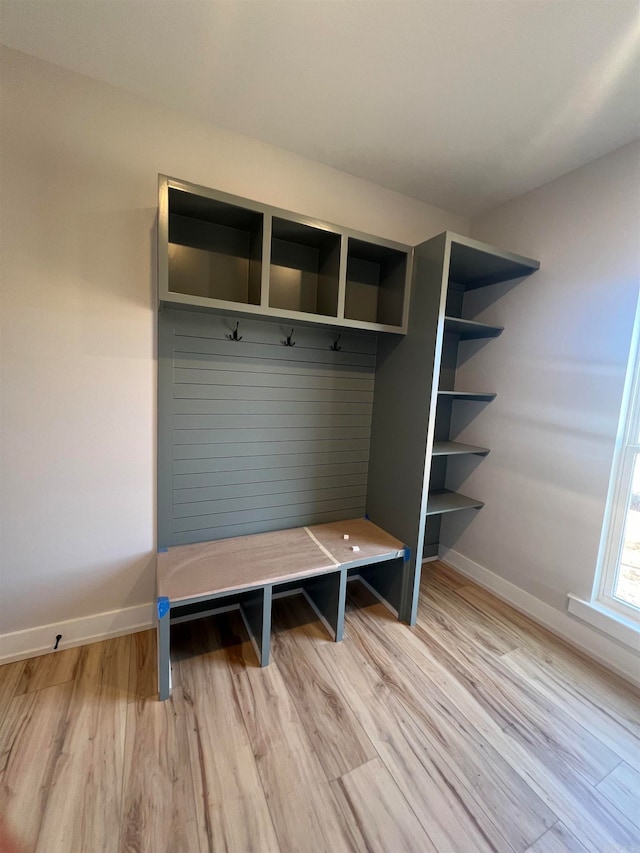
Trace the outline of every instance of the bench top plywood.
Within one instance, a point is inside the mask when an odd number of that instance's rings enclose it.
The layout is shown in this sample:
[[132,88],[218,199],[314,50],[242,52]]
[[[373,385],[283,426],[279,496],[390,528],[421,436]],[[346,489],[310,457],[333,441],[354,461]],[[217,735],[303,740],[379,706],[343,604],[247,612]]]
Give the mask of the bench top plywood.
[[158,555],[157,572],[158,595],[167,597],[174,602],[288,580],[300,576],[336,569],[336,562],[322,551],[303,528],[285,530],[174,547]]
[[[394,558],[402,553],[404,545],[365,519],[355,519],[347,521],[331,523],[174,547],[158,554],[157,567],[157,595],[166,597],[173,603],[233,592],[252,587],[289,581],[296,578],[336,571],[344,565],[369,559]],[[354,545],[360,549],[356,553],[351,549]],[[349,540],[343,540],[344,534],[349,534]]]
[[[308,529],[318,542],[327,549],[338,563],[342,565],[347,565],[352,562],[361,563],[365,561],[387,558],[391,559],[402,555],[404,551],[404,544],[368,520],[363,518],[342,521],[310,526]],[[348,540],[343,539],[345,535],[349,536]],[[354,546],[360,550],[354,551]]]

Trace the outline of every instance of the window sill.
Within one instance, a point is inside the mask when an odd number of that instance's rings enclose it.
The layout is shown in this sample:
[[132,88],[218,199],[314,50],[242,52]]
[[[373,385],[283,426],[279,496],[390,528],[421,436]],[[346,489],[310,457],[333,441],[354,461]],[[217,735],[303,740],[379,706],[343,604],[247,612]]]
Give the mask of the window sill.
[[586,622],[629,648],[640,652],[640,624],[597,601],[586,601],[572,594],[568,594],[568,612]]

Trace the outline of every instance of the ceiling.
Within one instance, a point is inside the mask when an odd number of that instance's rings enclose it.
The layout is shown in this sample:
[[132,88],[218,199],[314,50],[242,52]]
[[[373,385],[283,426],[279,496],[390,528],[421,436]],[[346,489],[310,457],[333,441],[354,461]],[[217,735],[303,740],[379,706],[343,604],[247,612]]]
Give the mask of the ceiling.
[[467,217],[487,210],[640,137],[640,8],[637,0],[292,0],[225,0],[1,0],[0,39],[4,44],[238,132],[259,139]]

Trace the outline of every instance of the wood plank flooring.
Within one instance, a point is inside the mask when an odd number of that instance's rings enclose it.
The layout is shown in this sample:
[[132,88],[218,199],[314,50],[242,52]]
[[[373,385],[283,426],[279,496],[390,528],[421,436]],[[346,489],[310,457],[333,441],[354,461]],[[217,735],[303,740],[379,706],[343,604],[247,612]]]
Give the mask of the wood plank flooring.
[[350,585],[344,642],[335,645],[302,596],[274,602],[272,665],[260,670],[238,613],[176,626],[173,633],[173,695],[166,703],[156,701],[155,634],[146,632],[0,667],[0,851],[54,853],[144,851],[151,853],[278,853],[361,851],[439,853],[569,853],[640,852],[640,693],[440,562],[426,567],[416,628],[400,624],[357,582]]

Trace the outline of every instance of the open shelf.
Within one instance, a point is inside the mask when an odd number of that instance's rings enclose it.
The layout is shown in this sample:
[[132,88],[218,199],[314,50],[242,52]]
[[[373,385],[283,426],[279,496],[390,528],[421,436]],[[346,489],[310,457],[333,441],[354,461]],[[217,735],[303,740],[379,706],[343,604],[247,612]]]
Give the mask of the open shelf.
[[385,246],[350,237],[348,241],[347,270],[345,301],[345,318],[354,320],[402,327],[408,256],[405,252]]
[[341,238],[339,234],[274,216],[272,226],[269,304],[272,308],[336,317],[338,310],[338,292]]
[[469,290],[505,281],[526,277],[539,268],[539,262],[529,258],[497,249],[472,239],[455,235],[451,242],[449,270],[449,281]]
[[427,516],[436,515],[457,511],[469,509],[479,509],[483,507],[485,503],[446,489],[444,490],[437,490],[429,493],[427,504]]
[[456,317],[446,316],[444,328],[445,333],[459,334],[460,340],[491,338],[497,337],[504,331],[504,327],[493,326],[473,321],[461,319]]
[[478,392],[464,391],[444,390],[442,391],[438,391],[438,397],[444,399],[457,399],[479,401],[491,401],[498,395],[494,392]]
[[451,441],[435,441],[433,447],[432,456],[442,456],[465,455],[473,454],[478,455],[487,455],[490,451],[488,448]]
[[168,286],[169,292],[259,306],[261,285],[263,214],[258,212],[174,188],[168,188]]

